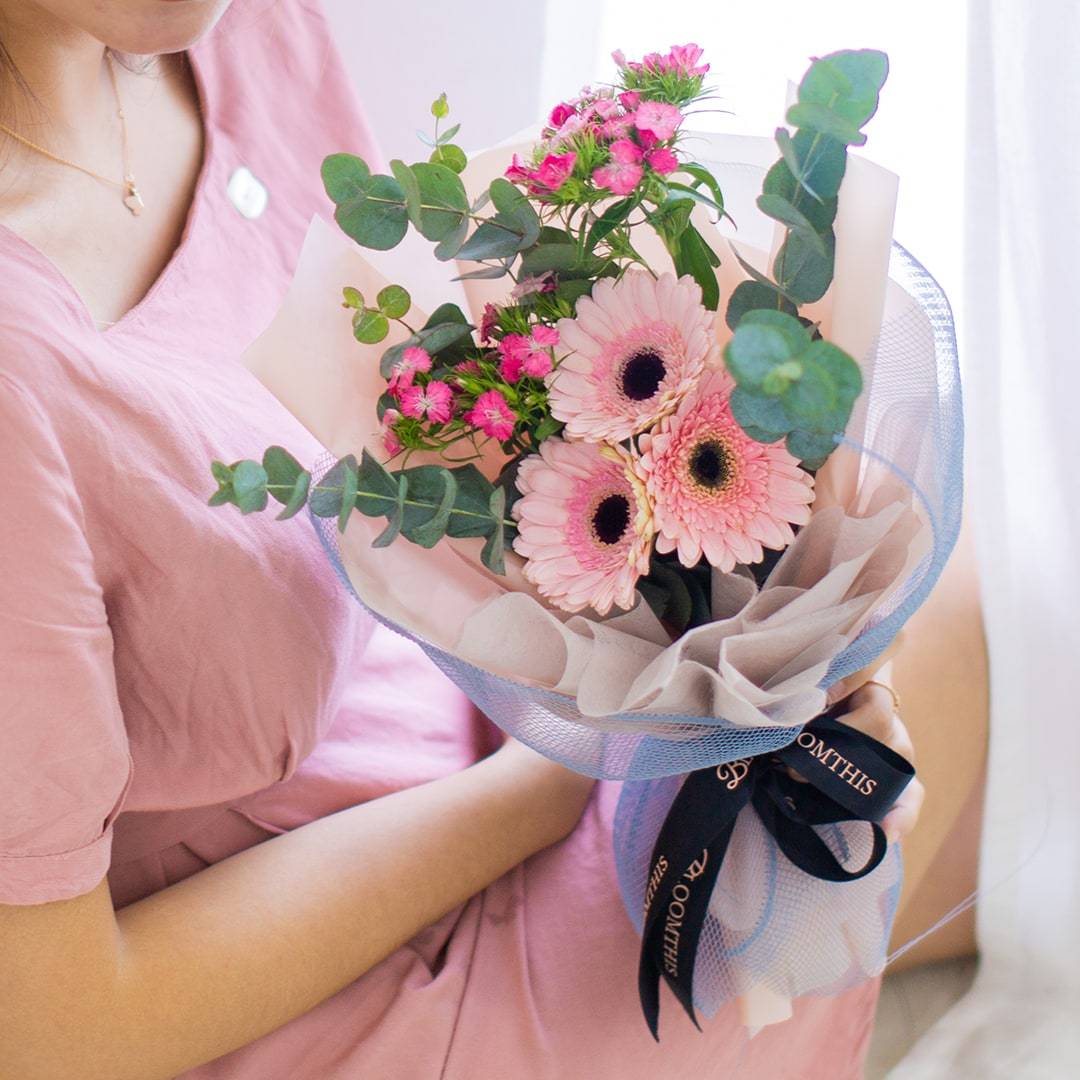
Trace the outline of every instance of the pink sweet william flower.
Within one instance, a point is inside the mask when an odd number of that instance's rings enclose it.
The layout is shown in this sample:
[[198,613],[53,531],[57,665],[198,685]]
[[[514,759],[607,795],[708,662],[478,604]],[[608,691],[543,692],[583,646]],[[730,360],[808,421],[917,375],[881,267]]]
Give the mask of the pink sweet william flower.
[[668,70],[686,76],[704,75],[711,67],[707,64],[698,66],[698,62],[703,54],[703,48],[693,43],[681,46],[672,46],[666,60],[666,66]]
[[634,117],[632,113],[628,113],[610,117],[600,125],[599,133],[604,141],[614,141],[628,137],[634,128]]
[[642,159],[642,150],[629,139],[619,139],[610,145],[611,162],[593,171],[593,181],[599,187],[610,189],[614,194],[623,195],[630,194],[637,186],[643,175],[643,169],[640,163]]
[[513,182],[528,183],[532,178],[533,170],[525,165],[520,159],[518,154],[514,153],[511,164],[505,171],[504,176]]
[[433,362],[427,351],[420,347],[414,346],[406,349],[399,360],[393,365],[388,383],[388,391],[398,397],[404,389],[412,385],[416,373],[430,371]]
[[611,56],[613,61],[619,69],[624,69],[628,67],[624,52],[620,49],[612,51]]
[[402,415],[397,409],[387,408],[383,414],[381,422],[381,435],[383,446],[387,454],[392,457],[401,452],[402,445],[395,429],[395,425]]
[[555,106],[550,115],[549,120],[550,125],[557,129],[571,116],[575,114],[576,110],[573,106],[564,102]]
[[641,98],[640,92],[636,91],[626,91],[618,94],[618,99],[623,108],[630,112],[636,110],[640,102]]
[[453,409],[454,391],[447,383],[434,379],[425,386],[413,385],[405,388],[401,395],[401,411],[407,416],[419,419],[425,418],[434,423],[444,423],[450,420]]
[[492,332],[498,324],[499,318],[499,309],[493,304],[489,302],[484,305],[479,328],[480,338],[481,342],[489,342]]
[[645,155],[645,159],[652,170],[661,175],[667,175],[677,170],[679,166],[679,160],[672,150],[662,147],[648,151]]
[[485,434],[500,441],[504,441],[512,435],[516,418],[503,394],[497,390],[493,389],[485,392],[479,396],[473,408],[466,413],[464,418],[466,422],[479,429]]
[[547,350],[532,350],[526,354],[523,360],[523,370],[526,375],[535,378],[543,378],[553,369],[553,358]]
[[573,171],[577,156],[576,152],[572,151],[564,154],[548,154],[538,168],[534,170],[530,179],[532,185],[553,191],[557,191],[565,182]]
[[557,329],[539,324],[532,328],[528,337],[518,334],[508,334],[499,342],[500,362],[500,373],[507,382],[515,383],[524,375],[534,378],[543,378],[553,369],[553,358],[549,350],[558,344],[559,336]]
[[650,133],[657,141],[664,141],[673,137],[684,116],[676,105],[655,101],[646,101],[639,106],[635,114],[635,125],[639,131]]
[[529,349],[529,342],[525,336],[518,334],[507,334],[498,342],[498,351],[500,355],[499,373],[509,383],[515,383],[520,379],[523,369],[525,355]]
[[542,324],[538,324],[532,328],[530,335],[531,339],[537,346],[544,347],[553,347],[558,345],[559,341],[559,333],[556,328],[547,326]]

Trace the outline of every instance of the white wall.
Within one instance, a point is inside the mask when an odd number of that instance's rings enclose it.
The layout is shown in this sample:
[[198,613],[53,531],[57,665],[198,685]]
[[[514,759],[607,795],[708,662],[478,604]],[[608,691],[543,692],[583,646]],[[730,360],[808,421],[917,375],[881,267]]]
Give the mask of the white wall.
[[735,114],[701,114],[694,122],[709,129],[769,135],[781,121],[788,79],[798,79],[812,57],[842,48],[877,47],[890,53],[891,73],[863,153],[901,176],[895,236],[939,278],[954,302],[961,294],[966,4],[961,0],[837,0],[813,5],[801,0],[772,0],[771,4],[709,0],[463,0],[457,3],[408,0],[376,5],[360,0],[323,0],[386,156],[417,160],[428,153],[413,134],[418,127],[430,132],[429,103],[440,91],[447,90],[465,149],[482,149],[538,122],[556,101],[575,92],[582,83],[612,79],[611,49],[622,48],[629,57],[691,40],[703,44],[721,100],[712,104]]
[[604,4],[582,0],[468,0],[456,3],[408,0],[377,4],[356,0],[322,0],[386,157],[400,156],[409,161],[426,159],[429,152],[415,137],[417,127],[431,134],[430,102],[445,90],[453,111],[447,123],[462,122],[459,143],[466,149],[483,149],[541,121],[556,97],[571,92],[595,74],[597,47],[596,34]]

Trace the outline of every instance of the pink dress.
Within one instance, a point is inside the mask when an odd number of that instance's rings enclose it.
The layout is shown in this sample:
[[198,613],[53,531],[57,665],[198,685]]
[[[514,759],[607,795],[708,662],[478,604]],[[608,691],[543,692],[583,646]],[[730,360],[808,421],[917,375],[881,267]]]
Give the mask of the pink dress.
[[[0,454],[5,468],[0,530],[0,903],[33,905],[86,893],[107,874],[116,908],[131,903],[271,836],[348,806],[464,768],[498,743],[493,729],[411,644],[373,624],[338,585],[308,522],[208,508],[210,459],[237,460],[278,442],[311,463],[323,449],[236,359],[270,319],[288,286],[310,215],[329,210],[318,177],[322,156],[343,149],[378,159],[322,17],[309,0],[281,0],[255,14],[239,2],[191,55],[204,108],[206,157],[181,245],[148,295],[108,331],[98,332],[76,292],[49,260],[6,228],[0,228]],[[602,781],[574,835],[521,865],[316,1008],[246,1047],[183,1075],[186,1080],[500,1080],[504,1078],[851,1078],[860,1076],[878,988],[873,981],[838,998],[800,1000],[793,1019],[747,1039],[729,1009],[695,1032],[665,991],[661,1047],[649,1037],[636,998],[637,939],[617,893],[610,827],[619,785]],[[261,217],[242,217],[226,192],[230,177],[243,165],[267,186],[270,201]]]

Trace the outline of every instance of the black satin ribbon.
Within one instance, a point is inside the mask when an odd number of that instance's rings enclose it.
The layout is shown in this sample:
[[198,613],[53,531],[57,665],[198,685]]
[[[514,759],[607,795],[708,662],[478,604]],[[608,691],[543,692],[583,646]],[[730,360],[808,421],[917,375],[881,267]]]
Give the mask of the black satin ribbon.
[[[665,979],[699,1031],[692,998],[693,978],[697,948],[708,905],[740,811],[751,804],[785,856],[807,874],[838,883],[857,880],[876,868],[886,853],[886,838],[879,823],[916,773],[909,762],[884,744],[838,721],[846,703],[842,702],[805,726],[793,742],[781,750],[689,773],[676,798],[657,839],[650,866],[639,969],[639,997],[652,1036],[658,1040],[660,978]],[[867,821],[873,832],[873,849],[865,865],[848,871],[817,832],[814,826],[853,821]],[[795,770],[802,779],[793,778],[788,770]]]

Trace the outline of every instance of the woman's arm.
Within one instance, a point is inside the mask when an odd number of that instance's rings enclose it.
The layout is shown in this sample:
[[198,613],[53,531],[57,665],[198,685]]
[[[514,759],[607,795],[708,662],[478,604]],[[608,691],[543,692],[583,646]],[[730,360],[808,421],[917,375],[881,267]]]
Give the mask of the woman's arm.
[[457,774],[344,810],[263,842],[114,913],[105,879],[90,894],[39,905],[0,907],[0,1080],[163,1080],[236,1049],[298,1017],[357,978],[419,932],[535,852],[568,835],[580,817],[593,782],[550,762],[512,741],[490,757]]

